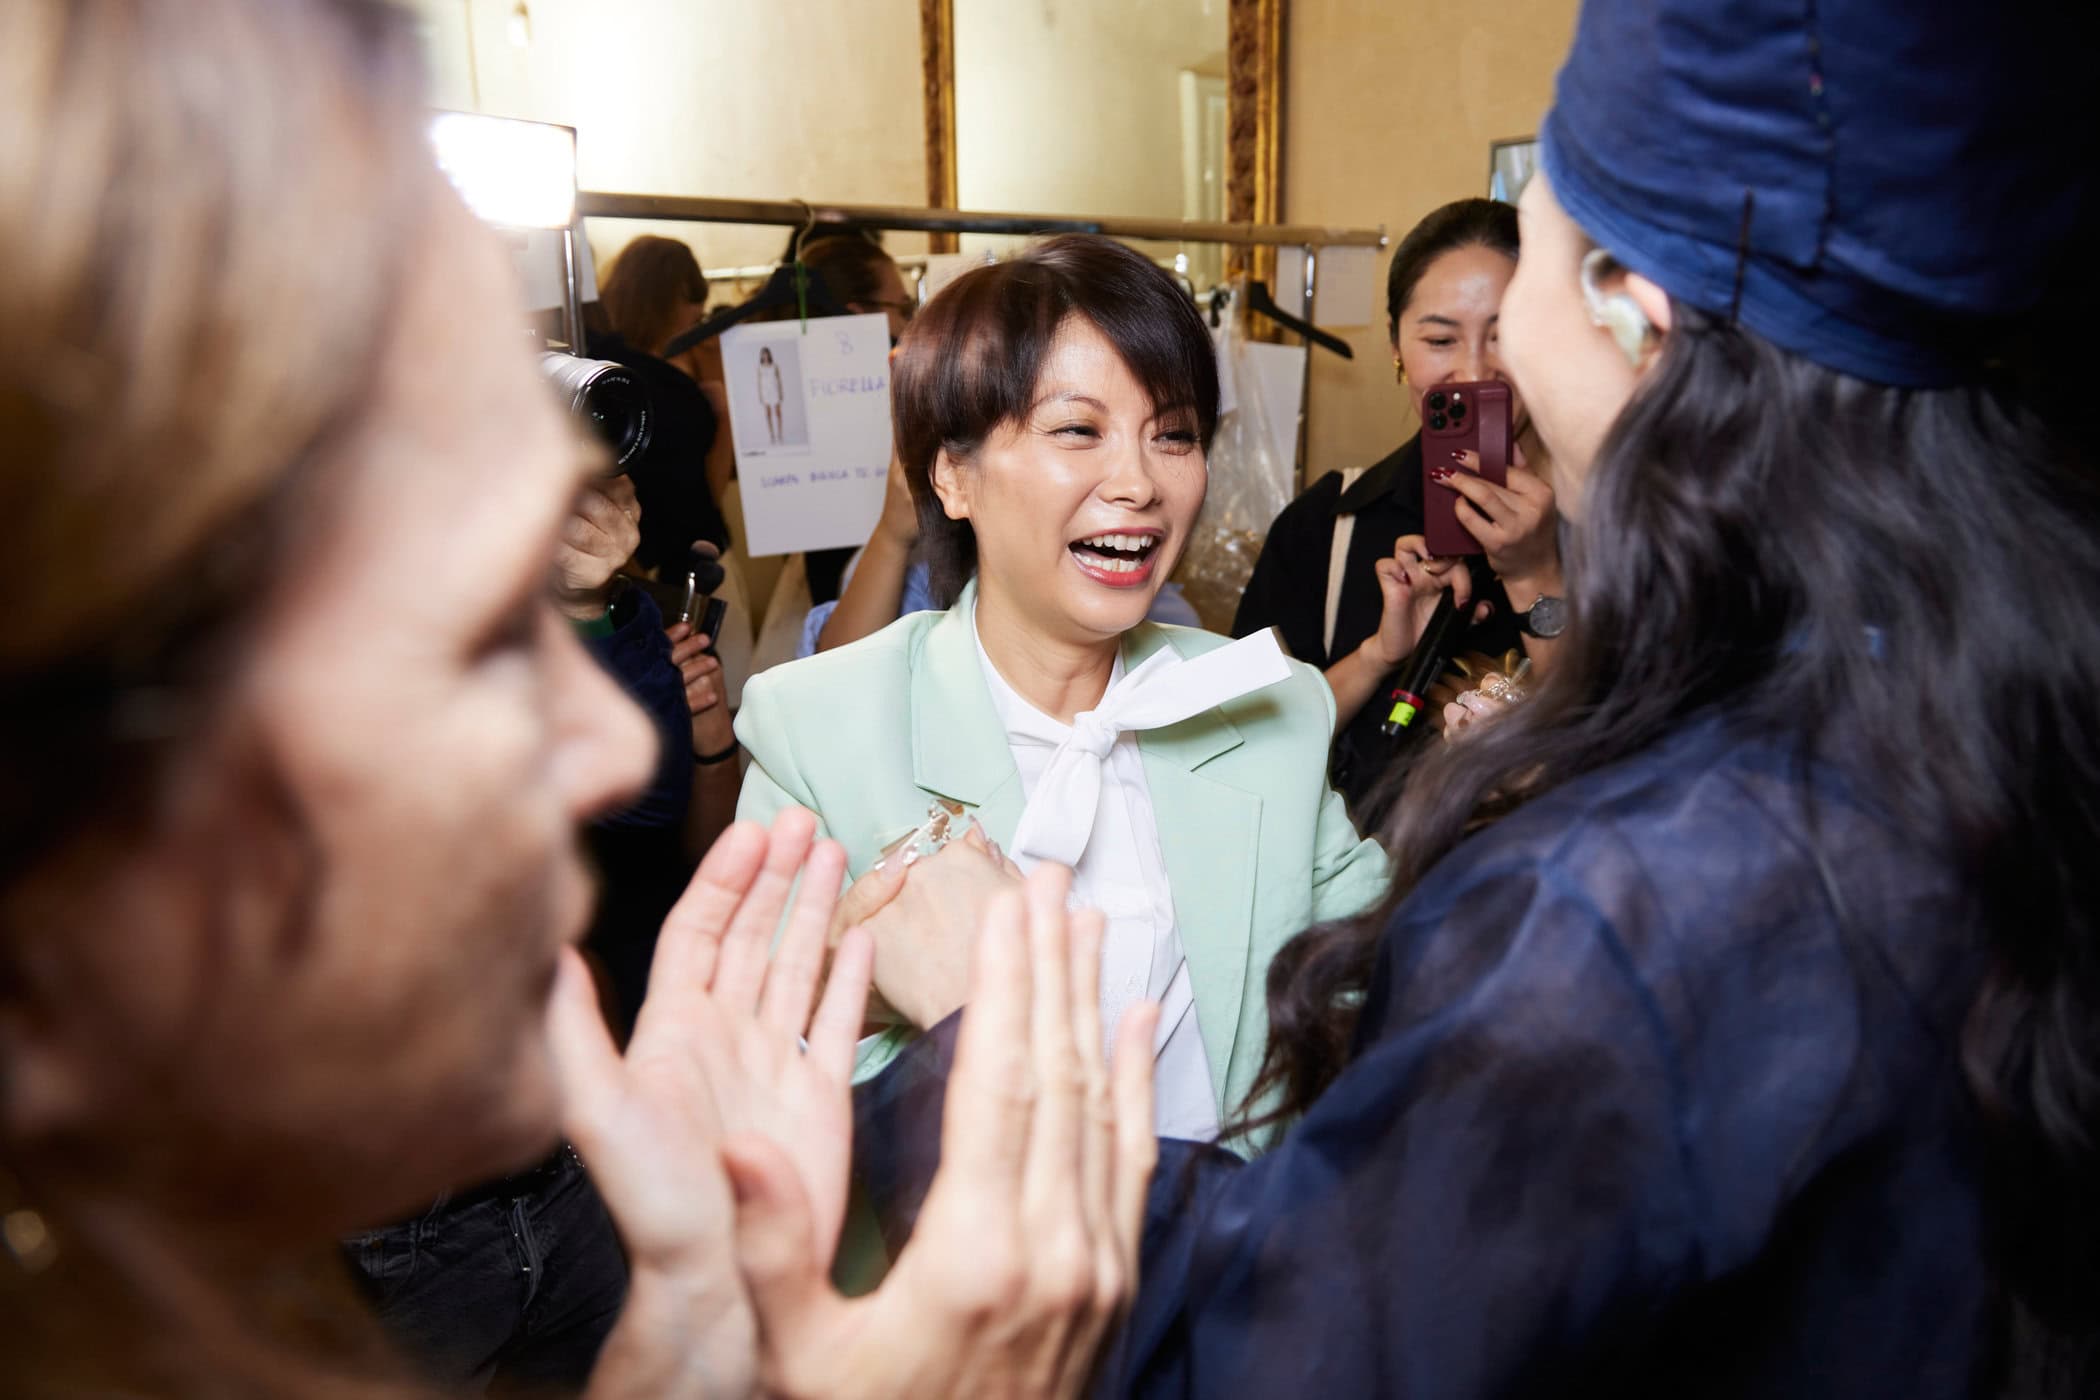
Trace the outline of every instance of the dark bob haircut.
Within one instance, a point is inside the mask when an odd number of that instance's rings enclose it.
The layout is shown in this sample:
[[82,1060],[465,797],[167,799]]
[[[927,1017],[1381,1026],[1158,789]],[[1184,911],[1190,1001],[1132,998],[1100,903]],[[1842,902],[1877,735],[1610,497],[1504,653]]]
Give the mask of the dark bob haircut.
[[1086,319],[1111,343],[1161,415],[1184,410],[1195,416],[1199,439],[1208,453],[1217,423],[1218,383],[1214,348],[1201,315],[1173,277],[1139,254],[1106,237],[1077,234],[1048,238],[1010,261],[973,270],[944,289],[916,318],[899,345],[892,374],[895,447],[914,499],[935,602],[949,606],[976,569],[976,542],[969,522],[948,519],[932,487],[932,471],[939,452],[968,461],[1000,425],[1023,422],[1036,402],[1040,367],[1061,326],[1072,315]]

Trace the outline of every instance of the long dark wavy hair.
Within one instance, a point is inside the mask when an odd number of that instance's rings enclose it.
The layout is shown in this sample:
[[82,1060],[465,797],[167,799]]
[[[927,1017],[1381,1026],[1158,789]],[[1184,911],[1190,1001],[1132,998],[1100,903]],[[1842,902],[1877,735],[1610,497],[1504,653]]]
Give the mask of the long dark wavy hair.
[[1463,744],[1446,746],[1414,768],[1381,833],[1397,867],[1389,898],[1361,920],[1304,932],[1273,959],[1267,979],[1272,1039],[1250,1102],[1266,1124],[1301,1114],[1347,1064],[1384,924],[1431,867],[1471,833],[1542,792],[1643,751],[1702,710],[1719,706],[1863,777],[1919,841],[1965,871],[1985,915],[1992,970],[1973,1002],[1961,1045],[1970,1088],[1997,1136],[1999,1176],[1991,1194],[2022,1394],[2071,1394],[2094,1377],[2094,1320],[2100,1306],[2100,616],[2100,491],[2068,444],[2045,428],[2009,377],[1936,391],[1879,387],[1812,364],[1682,304],[1652,372],[1612,428],[1586,481],[1580,523],[1562,527],[1574,624],[1536,698]]

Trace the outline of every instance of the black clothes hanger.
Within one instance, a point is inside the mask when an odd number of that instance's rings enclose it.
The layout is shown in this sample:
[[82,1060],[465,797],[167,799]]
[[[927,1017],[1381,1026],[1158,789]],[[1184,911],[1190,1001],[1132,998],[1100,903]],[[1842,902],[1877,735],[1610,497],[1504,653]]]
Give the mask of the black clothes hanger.
[[790,242],[787,260],[777,267],[757,295],[672,338],[661,352],[661,358],[671,359],[696,345],[721,334],[759,312],[792,304],[805,323],[811,316],[844,316],[852,313],[832,296],[823,279],[813,275],[800,257],[800,248],[817,223],[816,212],[806,201],[800,201],[806,217]]
[[1284,311],[1277,306],[1264,282],[1256,280],[1247,284],[1246,303],[1249,310],[1303,336],[1309,343],[1326,349],[1345,359],[1354,359],[1353,348],[1339,337],[1319,329],[1308,321]]
[[803,308],[806,316],[840,316],[852,313],[832,297],[822,278],[811,273],[800,261],[779,266],[758,293],[748,301],[724,311],[673,338],[660,353],[660,358],[672,359],[698,344],[716,337],[759,312],[779,307]]

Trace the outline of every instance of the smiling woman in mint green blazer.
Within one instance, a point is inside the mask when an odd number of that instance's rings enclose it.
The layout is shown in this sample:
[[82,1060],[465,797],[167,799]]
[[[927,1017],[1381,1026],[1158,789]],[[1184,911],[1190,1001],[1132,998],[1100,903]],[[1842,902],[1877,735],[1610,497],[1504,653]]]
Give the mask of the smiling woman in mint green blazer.
[[[1385,893],[1390,870],[1380,847],[1359,837],[1324,774],[1336,711],[1319,672],[1283,658],[1269,633],[1241,642],[1143,619],[1186,544],[1207,486],[1206,452],[1216,422],[1217,386],[1209,334],[1186,295],[1152,263],[1107,239],[1072,235],[957,280],[919,316],[898,351],[892,389],[899,459],[909,478],[944,611],[913,614],[857,643],[767,671],[748,682],[736,730],[752,759],[738,815],[764,820],[789,803],[812,809],[860,876],[940,798],[961,804],[1018,862],[1055,858],[1075,866],[1075,901],[1101,903],[1109,917],[1104,966],[1130,969],[1123,989],[1166,1005],[1156,1052],[1163,1115],[1180,1087],[1184,1136],[1208,1136],[1237,1109],[1256,1077],[1266,1043],[1265,976],[1275,950],[1307,925],[1358,913]],[[895,1006],[950,1005],[906,983],[925,970],[882,957],[879,929],[877,986]],[[864,1050],[860,1075],[877,1073],[901,1042],[891,1035]]]

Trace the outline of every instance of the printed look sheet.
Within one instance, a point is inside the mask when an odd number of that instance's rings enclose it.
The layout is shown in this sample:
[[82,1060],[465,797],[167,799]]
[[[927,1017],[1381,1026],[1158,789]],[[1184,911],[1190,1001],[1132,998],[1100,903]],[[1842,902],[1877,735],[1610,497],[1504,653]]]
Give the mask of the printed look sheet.
[[722,336],[722,355],[749,556],[761,556],[865,544],[880,513],[891,446],[887,317],[872,314],[736,325]]

